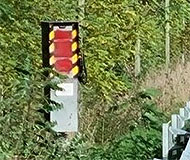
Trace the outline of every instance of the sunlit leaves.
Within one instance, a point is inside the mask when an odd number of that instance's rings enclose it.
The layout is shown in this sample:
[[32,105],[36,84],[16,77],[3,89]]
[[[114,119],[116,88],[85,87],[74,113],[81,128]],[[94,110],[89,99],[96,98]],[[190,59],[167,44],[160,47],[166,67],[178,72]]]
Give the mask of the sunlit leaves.
[[62,155],[57,144],[63,142],[55,139],[55,133],[51,129],[50,123],[44,121],[43,114],[38,111],[41,110],[50,111],[46,108],[51,108],[48,104],[44,96],[43,91],[44,87],[48,82],[44,81],[42,66],[41,45],[41,34],[40,21],[45,20],[64,20],[75,19],[77,2],[64,1],[38,0],[4,0],[0,2],[0,40],[1,38],[0,47],[0,80],[1,78],[0,87],[0,128],[1,132],[0,141],[0,154],[3,158],[1,159],[7,159],[17,155],[21,158],[34,159],[53,159]]

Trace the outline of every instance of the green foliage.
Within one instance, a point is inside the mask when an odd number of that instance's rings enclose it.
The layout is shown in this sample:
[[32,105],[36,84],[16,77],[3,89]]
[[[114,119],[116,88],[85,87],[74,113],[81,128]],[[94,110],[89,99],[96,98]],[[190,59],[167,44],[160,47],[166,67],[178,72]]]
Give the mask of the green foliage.
[[21,158],[26,159],[38,159],[36,160],[45,159],[53,159],[58,160],[62,157],[64,152],[62,145],[64,142],[64,138],[58,138],[59,134],[52,132],[52,124],[44,120],[44,114],[38,111],[48,112],[53,109],[61,106],[53,106],[53,108],[47,103],[43,93],[44,86],[49,85],[54,86],[54,84],[49,84],[49,81],[44,80],[42,65],[41,44],[41,36],[40,21],[45,20],[74,19],[76,15],[76,2],[64,1],[54,1],[48,0],[44,1],[32,0],[27,1],[9,0],[2,0],[0,3],[0,37],[1,41],[0,48],[0,76],[1,80],[0,85],[0,136],[0,159],[9,159],[15,155],[17,155]]
[[[116,135],[114,129],[112,125],[112,131],[115,135],[114,139],[109,138],[109,142],[105,144],[101,145],[93,144],[93,146],[86,143],[80,151],[83,151],[77,156],[82,160],[125,160],[134,160],[149,159],[153,159],[154,157],[161,158],[161,142],[162,122],[167,119],[164,114],[157,109],[155,104],[153,100],[154,96],[151,95],[159,92],[152,90],[150,94],[146,93],[147,97],[141,97],[138,95],[143,93],[142,92],[138,93],[136,97],[133,97],[133,101],[136,101],[136,103],[141,110],[141,114],[140,119],[137,120],[136,123],[132,123],[128,124],[129,128],[128,133],[121,136]],[[103,133],[106,134],[106,129]],[[81,158],[80,155],[85,155]],[[116,131],[119,132],[121,128]],[[150,96],[152,97],[150,100]],[[75,149],[77,150],[77,146]]]
[[[56,159],[65,159],[98,160],[111,159],[115,160],[120,159],[145,159],[154,157],[160,148],[160,127],[161,123],[164,118],[152,101],[159,93],[153,89],[148,89],[138,92],[136,90],[139,86],[134,78],[134,66],[135,46],[137,39],[141,39],[142,76],[152,67],[156,67],[164,63],[164,32],[165,28],[164,9],[164,1],[158,0],[151,1],[121,0],[109,0],[105,1],[99,0],[85,0],[85,15],[82,20],[81,27],[83,38],[83,44],[80,50],[86,55],[87,66],[89,78],[89,83],[82,88],[82,102],[83,107],[81,128],[82,132],[85,136],[85,140],[78,138],[74,139],[72,142],[66,141],[58,134],[54,133],[51,129],[52,125],[45,121],[42,113],[38,112],[41,109],[46,112],[61,106],[55,106],[51,107],[46,101],[43,94],[43,89],[47,84],[53,87],[57,86],[44,80],[43,74],[41,55],[41,44],[40,21],[45,20],[75,20],[81,16],[81,8],[78,8],[77,1],[63,0],[65,1],[53,0],[0,0],[0,62],[0,134],[0,159],[8,159],[14,155],[18,155],[24,159]],[[189,11],[190,6],[187,0],[175,0],[171,2],[170,12],[171,36],[171,48],[172,60],[180,56],[182,51],[189,49]],[[104,145],[99,146],[88,144],[93,142]],[[185,20],[185,25],[181,22]],[[84,141],[89,138],[89,142]]]
[[[108,149],[111,156],[107,159],[121,159],[132,160],[149,159],[155,157],[161,157],[161,139],[162,123],[165,118],[163,114],[159,111],[156,108],[155,104],[151,100],[145,99],[143,104],[139,107],[141,107],[141,111],[142,116],[140,120],[138,125],[132,125],[130,126],[130,130],[128,134],[123,136],[112,143],[110,148]],[[142,103],[143,99],[138,99],[139,102]]]
[[[82,104],[81,123],[82,133],[86,134],[88,138],[93,142],[100,143],[104,143],[109,141],[120,135],[124,135],[128,132],[130,122],[135,124],[142,115],[146,119],[151,119],[153,124],[154,118],[149,112],[142,113],[144,112],[140,106],[145,102],[139,102],[137,99],[145,97],[150,99],[154,96],[160,94],[152,89],[147,89],[141,92],[135,93],[140,86],[137,79],[134,76],[135,46],[138,38],[141,40],[141,49],[140,53],[141,61],[141,73],[140,78],[144,76],[151,68],[157,68],[162,67],[165,62],[165,27],[166,23],[165,16],[165,1],[157,0],[152,1],[146,0],[141,1],[127,0],[117,1],[111,0],[107,1],[97,0],[85,0],[85,14],[81,28],[84,33],[84,42],[82,46],[82,51],[86,56],[89,83],[82,89]],[[182,53],[186,54],[189,48],[189,8],[189,2],[185,0],[175,0],[170,2],[170,24],[171,28],[170,32],[171,44],[171,63],[182,55]],[[151,110],[154,105],[150,104],[146,104],[147,110]],[[157,123],[154,124],[156,127]],[[185,23],[183,24],[183,19]]]
[[149,128],[143,128],[139,127],[136,129],[128,135],[123,137],[115,142],[111,148],[109,152],[111,153],[110,157],[107,159],[118,160],[120,159],[133,160],[147,159],[154,158],[154,156],[159,157],[157,156],[161,157],[161,133],[160,129],[159,131],[155,129]]
[[[135,1],[131,0],[125,1],[115,1],[87,0],[85,3],[85,15],[82,28],[84,32],[84,42],[82,48],[82,50],[87,57],[87,65],[89,76],[89,92],[87,93],[95,92],[94,99],[101,99],[103,98],[109,102],[114,100],[114,96],[128,91],[131,85],[131,79],[134,74],[134,67],[135,45],[138,38],[141,40],[141,70],[143,75],[152,67],[157,67],[165,62],[165,1],[156,0],[152,1]],[[189,24],[189,2],[185,0],[181,1],[176,0],[171,2],[170,7],[171,42],[171,59],[172,61],[181,56],[181,54],[187,52],[186,48],[188,41],[189,34],[184,34],[186,29],[187,24]],[[85,95],[86,99],[84,100],[90,99]],[[126,80],[125,77],[129,77]]]

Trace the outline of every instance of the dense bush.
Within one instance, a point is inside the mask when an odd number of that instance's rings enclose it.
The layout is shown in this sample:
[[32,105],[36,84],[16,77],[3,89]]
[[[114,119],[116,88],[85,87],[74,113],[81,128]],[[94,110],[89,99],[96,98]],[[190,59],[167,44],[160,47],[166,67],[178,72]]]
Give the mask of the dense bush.
[[[14,155],[18,155],[23,158],[34,159],[114,159],[145,159],[154,156],[158,146],[156,145],[160,139],[160,131],[157,131],[161,122],[160,116],[156,115],[153,104],[149,102],[145,94],[137,94],[140,85],[134,78],[134,64],[135,46],[137,39],[141,39],[142,74],[147,72],[152,67],[156,67],[164,62],[164,29],[165,25],[164,14],[164,1],[158,0],[151,1],[145,0],[141,1],[131,0],[109,0],[105,1],[99,0],[85,0],[85,13],[81,23],[81,29],[83,37],[83,45],[81,45],[81,51],[86,55],[86,59],[89,79],[88,84],[82,88],[81,130],[85,139],[78,138],[71,142],[66,141],[51,130],[51,125],[43,119],[43,115],[37,111],[41,108],[47,112],[52,108],[47,104],[43,94],[43,88],[48,82],[44,80],[43,73],[41,55],[41,36],[40,21],[45,20],[77,20],[81,15],[81,9],[77,5],[77,1],[63,0],[65,1],[53,0],[0,0],[0,37],[1,41],[0,46],[0,120],[0,159],[7,159]],[[189,23],[189,2],[185,0],[176,0],[171,2],[170,25],[171,23],[171,53],[173,59],[180,56],[182,51],[188,51],[189,37],[188,31]],[[106,145],[92,147],[93,142]],[[131,153],[132,149],[138,155],[134,158]],[[182,20],[186,22],[182,26]],[[142,148],[147,148],[141,151]]]
[[[87,0],[85,7],[85,18],[83,22],[84,26],[85,36],[84,40],[83,51],[87,57],[87,63],[89,74],[90,91],[94,89],[96,92],[95,96],[103,97],[108,100],[114,95],[126,91],[130,85],[130,76],[133,75],[134,69],[134,65],[135,45],[138,38],[141,40],[142,72],[145,72],[151,68],[162,64],[165,60],[165,23],[166,25],[165,16],[165,5],[164,1],[144,1],[140,2],[131,0],[125,1],[119,1],[115,2],[114,0],[106,1]],[[171,43],[171,59],[181,56],[183,50],[181,47],[185,41],[189,36],[188,34],[184,34],[186,25],[189,24],[189,2],[185,1],[176,1],[171,1],[170,8]]]
[[[139,83],[136,84],[137,78],[134,78],[135,46],[138,38],[141,40],[141,77],[143,78],[146,73],[153,68],[157,68],[162,67],[165,62],[165,27],[166,23],[165,16],[165,1],[158,0],[150,1],[136,1],[132,0],[120,1],[109,0],[111,1],[91,0],[85,0],[85,16],[83,21],[84,39],[82,50],[85,54],[87,58],[87,64],[89,83],[84,87],[82,100],[83,104],[82,117],[82,130],[92,141],[99,142],[109,141],[109,139],[113,137],[112,133],[124,134],[123,129],[127,132],[127,127],[126,123],[130,123],[131,119],[128,115],[127,118],[122,118],[130,112],[135,114],[134,117],[136,117],[136,113],[133,108],[134,104],[133,102],[125,103],[126,99],[129,99],[139,87]],[[170,18],[171,60],[173,62],[180,58],[183,52],[187,61],[189,37],[187,26],[189,25],[189,9],[190,5],[188,1],[184,0],[180,1],[176,0],[170,3]],[[106,131],[105,135],[101,136],[103,131]]]
[[[128,133],[122,136],[118,136],[114,139],[110,139],[106,144],[101,145],[84,143],[82,149],[77,148],[80,145],[76,145],[74,150],[78,153],[78,159],[85,160],[136,160],[153,159],[154,157],[161,158],[161,137],[162,123],[166,118],[163,113],[158,110],[155,105],[153,101],[153,97],[159,93],[154,90],[150,89],[138,93],[133,99],[139,106],[141,110],[141,114],[140,118],[133,123],[129,124],[129,128]],[[105,130],[102,134],[106,134]],[[78,149],[81,151],[77,151]]]
[[74,19],[75,15],[75,8],[77,3],[72,2],[72,4],[68,1],[52,1],[48,0],[44,1],[35,1],[31,0],[27,1],[9,0],[2,0],[0,3],[0,37],[1,41],[0,46],[0,76],[1,80],[0,85],[0,130],[0,159],[7,159],[15,154],[22,158],[33,159],[59,159],[63,156],[62,147],[63,139],[57,139],[58,135],[51,130],[51,125],[43,119],[43,114],[37,111],[41,109],[47,112],[50,108],[48,104],[46,105],[46,101],[43,94],[43,88],[48,82],[44,81],[42,65],[41,42],[41,34],[40,21],[54,19]]

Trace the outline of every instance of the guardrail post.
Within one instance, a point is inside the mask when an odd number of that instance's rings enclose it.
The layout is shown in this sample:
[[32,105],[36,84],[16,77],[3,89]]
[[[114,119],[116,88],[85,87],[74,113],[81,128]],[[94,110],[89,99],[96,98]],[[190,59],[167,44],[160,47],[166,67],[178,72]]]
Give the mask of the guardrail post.
[[167,160],[168,156],[168,152],[170,148],[170,146],[172,142],[170,136],[171,138],[171,134],[169,129],[170,125],[170,121],[169,123],[164,123],[162,126],[162,157],[166,159],[164,160]]
[[[179,114],[173,114],[171,117],[171,121],[167,123],[163,123],[162,128],[162,160],[168,160],[168,158],[172,158],[167,156],[169,156],[168,154],[172,148],[174,152],[176,148],[174,147],[182,147],[183,150],[183,146],[177,146],[182,144],[176,141],[176,137],[185,135],[190,133],[188,131],[184,129],[186,121],[189,120],[190,120],[190,102],[187,102],[186,106],[184,108],[180,108]],[[190,159],[190,139],[186,148],[184,152],[183,151],[184,156],[181,156],[180,160],[188,160]],[[186,157],[184,158],[182,159],[182,157]]]

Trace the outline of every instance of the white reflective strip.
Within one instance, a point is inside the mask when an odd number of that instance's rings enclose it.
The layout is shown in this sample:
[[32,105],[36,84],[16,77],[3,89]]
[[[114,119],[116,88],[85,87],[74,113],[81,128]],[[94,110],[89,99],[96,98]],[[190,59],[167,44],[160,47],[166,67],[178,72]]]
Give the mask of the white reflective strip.
[[57,85],[57,86],[63,89],[61,90],[59,90],[55,91],[56,96],[73,96],[74,88],[73,90],[74,86],[73,83],[62,83]]
[[71,26],[67,26],[63,27],[63,28],[58,26],[54,26],[53,29],[53,30],[57,30],[57,29],[65,31],[72,31],[73,27]]

